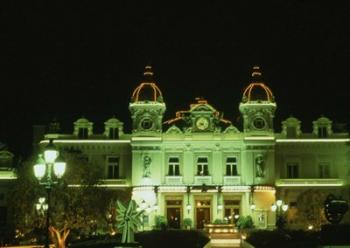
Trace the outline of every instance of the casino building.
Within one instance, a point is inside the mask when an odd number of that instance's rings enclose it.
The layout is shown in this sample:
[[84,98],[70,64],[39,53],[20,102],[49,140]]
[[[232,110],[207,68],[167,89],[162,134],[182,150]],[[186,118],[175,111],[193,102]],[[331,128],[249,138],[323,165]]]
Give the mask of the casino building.
[[[74,131],[70,134],[62,134],[52,130],[46,134],[40,144],[43,148],[50,138],[60,148],[64,147],[78,149],[87,155],[89,160],[98,166],[104,173],[105,177],[101,179],[101,185],[115,191],[131,189],[133,199],[147,212],[144,218],[145,228],[151,228],[154,224],[156,214],[166,216],[170,226],[174,228],[182,227],[184,218],[190,218],[194,228],[203,228],[204,224],[220,219],[231,222],[238,216],[252,216],[255,226],[262,229],[275,227],[276,212],[271,211],[271,206],[279,200],[288,205],[287,217],[290,225],[303,228],[310,224],[301,219],[304,202],[323,202],[329,193],[338,193],[343,195],[345,199],[349,199],[350,161],[349,136],[347,132],[341,133],[333,132],[332,121],[325,117],[321,117],[313,122],[313,133],[306,133],[302,131],[301,121],[293,116],[282,122],[282,129],[280,133],[275,132],[273,124],[277,106],[272,91],[261,79],[260,67],[254,66],[251,79],[242,94],[242,99],[238,107],[243,119],[243,129],[239,130],[205,99],[198,98],[185,110],[177,111],[173,119],[165,120],[166,102],[153,77],[152,67],[146,66],[143,80],[132,94],[129,106],[132,122],[132,133],[123,133],[123,122],[113,117],[104,123],[104,133],[94,133],[94,123],[83,117],[74,122]],[[322,221],[322,213],[317,212],[315,216],[306,219],[311,221]],[[344,220],[350,221],[349,213]]]

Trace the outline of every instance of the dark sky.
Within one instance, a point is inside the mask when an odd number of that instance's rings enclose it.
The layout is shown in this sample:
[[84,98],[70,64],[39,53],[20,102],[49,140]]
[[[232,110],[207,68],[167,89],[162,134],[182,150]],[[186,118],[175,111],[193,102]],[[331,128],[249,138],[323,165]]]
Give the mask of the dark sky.
[[128,105],[132,91],[140,83],[144,66],[148,63],[152,64],[157,82],[163,93],[167,106],[166,119],[172,117],[176,110],[184,109],[198,96],[203,96],[228,119],[235,121],[239,116],[238,106],[243,89],[249,83],[251,67],[256,64],[262,67],[265,80],[274,93],[278,107],[276,114],[275,127],[280,131],[280,122],[292,114],[302,120],[302,130],[310,131],[312,121],[322,114],[337,122],[350,123],[348,104],[349,95],[348,90],[350,66],[350,8],[345,1],[275,1],[165,1],[161,4],[150,1],[76,1],[6,1],[0,4],[1,41],[0,66],[1,100],[0,141],[7,143],[12,151],[21,154],[28,153],[31,142],[32,124],[45,124],[56,116],[67,133],[72,131],[73,122],[83,115],[95,123],[96,132],[101,132],[105,120],[114,115],[126,124],[126,130],[130,130],[130,121]]

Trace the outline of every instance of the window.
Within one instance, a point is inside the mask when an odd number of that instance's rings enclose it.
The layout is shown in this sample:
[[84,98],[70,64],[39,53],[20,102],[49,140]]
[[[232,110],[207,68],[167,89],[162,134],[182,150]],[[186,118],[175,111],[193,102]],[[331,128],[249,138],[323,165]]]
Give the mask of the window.
[[180,174],[180,169],[179,158],[177,157],[171,157],[169,158],[168,169],[168,175],[171,176],[179,176]]
[[199,157],[197,160],[197,175],[200,176],[207,176],[209,175],[208,168],[208,158],[206,157]]
[[327,127],[319,127],[318,130],[318,137],[321,138],[326,138],[328,135],[327,131]]
[[78,133],[78,138],[83,139],[87,139],[88,137],[88,128],[79,128]]
[[115,179],[119,178],[119,158],[117,157],[108,157],[108,179]]
[[119,132],[118,128],[109,128],[109,139],[118,139],[119,137]]
[[237,168],[237,161],[236,157],[227,157],[226,162],[226,176],[236,176],[238,175]]
[[299,167],[297,163],[288,163],[287,166],[287,178],[298,178],[299,176]]
[[287,127],[286,132],[287,130],[287,138],[295,138],[297,136],[296,127]]
[[329,178],[330,176],[330,168],[329,164],[325,163],[321,163],[320,165],[319,163],[319,177],[322,178]]

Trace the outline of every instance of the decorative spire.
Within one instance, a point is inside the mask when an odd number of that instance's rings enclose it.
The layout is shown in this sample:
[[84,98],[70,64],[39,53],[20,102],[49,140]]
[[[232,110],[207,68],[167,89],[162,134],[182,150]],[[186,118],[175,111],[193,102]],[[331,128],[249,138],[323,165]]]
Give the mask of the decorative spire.
[[154,74],[152,70],[152,66],[148,65],[146,67],[145,65],[145,70],[143,74],[145,79],[145,81],[149,82],[153,82],[153,76]]
[[261,81],[262,75],[261,70],[259,66],[253,66],[252,72],[251,77],[252,75],[252,81],[255,82]]

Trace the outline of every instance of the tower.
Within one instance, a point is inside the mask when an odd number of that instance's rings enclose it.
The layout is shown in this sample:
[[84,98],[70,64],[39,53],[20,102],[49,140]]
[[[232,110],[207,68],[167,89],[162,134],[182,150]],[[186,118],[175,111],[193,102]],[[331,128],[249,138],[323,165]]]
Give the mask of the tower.
[[151,136],[160,134],[162,131],[162,121],[164,113],[166,109],[165,103],[163,101],[162,93],[156,84],[153,78],[152,66],[145,66],[144,78],[140,85],[134,90],[132,95],[130,104],[129,105],[129,109],[131,113],[132,123],[132,130],[133,134],[140,136]]
[[274,100],[274,97],[270,88],[265,85],[261,78],[262,74],[258,65],[253,67],[251,83],[244,89],[242,100],[239,106],[239,110],[243,116],[243,126],[244,132],[254,135],[261,135],[268,134],[273,132],[273,121],[274,115],[276,108],[276,104]]

